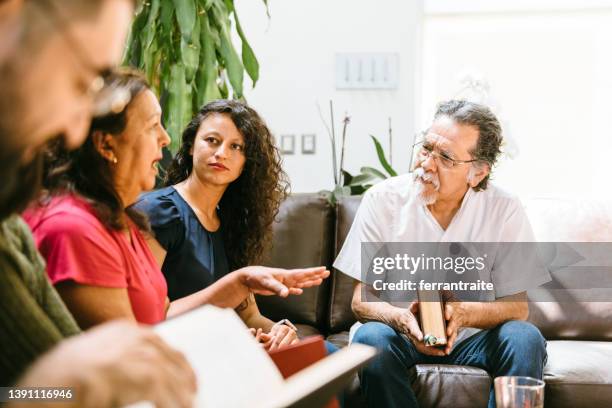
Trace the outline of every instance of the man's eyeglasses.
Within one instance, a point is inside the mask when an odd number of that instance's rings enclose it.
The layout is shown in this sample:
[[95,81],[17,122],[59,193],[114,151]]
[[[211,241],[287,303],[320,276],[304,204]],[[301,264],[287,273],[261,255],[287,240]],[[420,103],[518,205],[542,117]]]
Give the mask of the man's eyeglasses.
[[77,39],[73,37],[67,29],[69,25],[67,18],[63,15],[59,6],[55,4],[54,0],[39,0],[34,2],[46,11],[45,15],[59,27],[59,32],[62,37],[66,41],[79,63],[88,71],[93,74],[94,78],[85,89],[86,96],[92,99],[93,103],[92,116],[97,117],[104,116],[110,113],[117,113],[122,111],[132,99],[129,91],[119,87],[109,87],[106,80],[111,73],[112,69],[108,67],[100,68],[91,64],[88,53]]
[[424,161],[431,157],[433,158],[437,166],[447,169],[452,169],[456,166],[480,161],[478,159],[464,160],[460,160],[454,159],[449,156],[446,153],[437,151],[432,143],[426,140],[422,140],[412,145],[410,165],[410,172],[414,172],[414,165]]

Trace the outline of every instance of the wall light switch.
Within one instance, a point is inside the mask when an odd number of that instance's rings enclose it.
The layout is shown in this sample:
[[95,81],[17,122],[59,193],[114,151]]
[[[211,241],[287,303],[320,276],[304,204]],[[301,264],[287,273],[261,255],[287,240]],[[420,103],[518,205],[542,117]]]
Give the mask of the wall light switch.
[[301,137],[301,148],[302,154],[315,154],[316,152],[316,135],[314,134],[302,134]]
[[295,135],[293,134],[283,134],[285,135],[281,135],[280,145],[280,149],[281,153],[287,155],[291,155],[295,154]]

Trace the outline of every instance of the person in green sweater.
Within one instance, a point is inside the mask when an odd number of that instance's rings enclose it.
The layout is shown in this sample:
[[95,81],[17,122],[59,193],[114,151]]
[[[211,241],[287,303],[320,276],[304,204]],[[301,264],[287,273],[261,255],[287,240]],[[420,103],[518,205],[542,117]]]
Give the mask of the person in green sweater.
[[[38,190],[42,159],[36,152],[54,134],[64,133],[67,144],[76,145],[82,143],[94,100],[78,88],[81,81],[93,83],[102,73],[103,68],[115,65],[119,60],[133,9],[133,3],[129,0],[94,1],[83,4],[73,0],[60,3],[54,0],[31,2],[9,0],[0,4],[0,36],[3,40],[0,50],[0,87],[4,94],[0,107],[0,166],[4,179],[0,192],[0,343],[0,385],[12,384],[29,364],[64,338],[79,333],[79,327],[46,278],[44,262],[36,249],[29,229],[17,214]],[[85,57],[85,44],[97,44],[101,46],[97,53]],[[76,44],[80,44],[82,53],[76,56]],[[93,66],[100,67],[100,72],[93,70]]]
[[194,374],[183,356],[168,346],[148,329],[116,322],[83,334],[47,279],[43,260],[38,253],[26,224],[16,215],[36,192],[41,170],[36,152],[52,135],[63,133],[68,146],[77,146],[83,141],[93,103],[93,88],[86,85],[95,83],[106,68],[118,63],[134,6],[133,0],[103,0],[83,2],[76,0],[41,0],[37,1],[5,0],[0,5],[0,89],[4,90],[0,104],[0,169],[4,177],[0,189],[0,386],[14,385],[21,375],[20,386],[72,386],[75,391],[74,406],[111,406],[149,399],[162,406],[175,402],[177,406],[186,407],[192,403],[196,387]]

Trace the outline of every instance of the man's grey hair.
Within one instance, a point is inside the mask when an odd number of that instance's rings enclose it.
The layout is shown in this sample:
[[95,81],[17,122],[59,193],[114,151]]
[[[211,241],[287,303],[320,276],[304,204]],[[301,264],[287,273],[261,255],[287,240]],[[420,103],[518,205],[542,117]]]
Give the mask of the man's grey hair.
[[[474,150],[469,153],[480,162],[488,164],[491,171],[498,159],[501,152],[501,144],[503,140],[501,125],[496,117],[489,108],[483,105],[463,100],[450,100],[439,104],[436,112],[434,116],[434,121],[441,117],[448,117],[458,124],[472,126],[478,130],[478,139]],[[474,187],[475,191],[486,190],[490,176],[490,172],[479,184]]]

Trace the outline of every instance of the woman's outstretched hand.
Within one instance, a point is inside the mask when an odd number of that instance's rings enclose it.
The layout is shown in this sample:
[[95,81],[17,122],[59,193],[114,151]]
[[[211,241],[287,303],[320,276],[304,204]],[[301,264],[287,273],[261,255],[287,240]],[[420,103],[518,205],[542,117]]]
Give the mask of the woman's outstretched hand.
[[320,285],[324,279],[328,277],[330,273],[324,266],[318,267],[299,269],[288,269],[274,268],[259,266],[249,266],[239,270],[241,282],[254,293],[264,295],[277,295],[282,297],[286,297],[291,294],[298,295],[303,292],[302,288],[306,288]]

